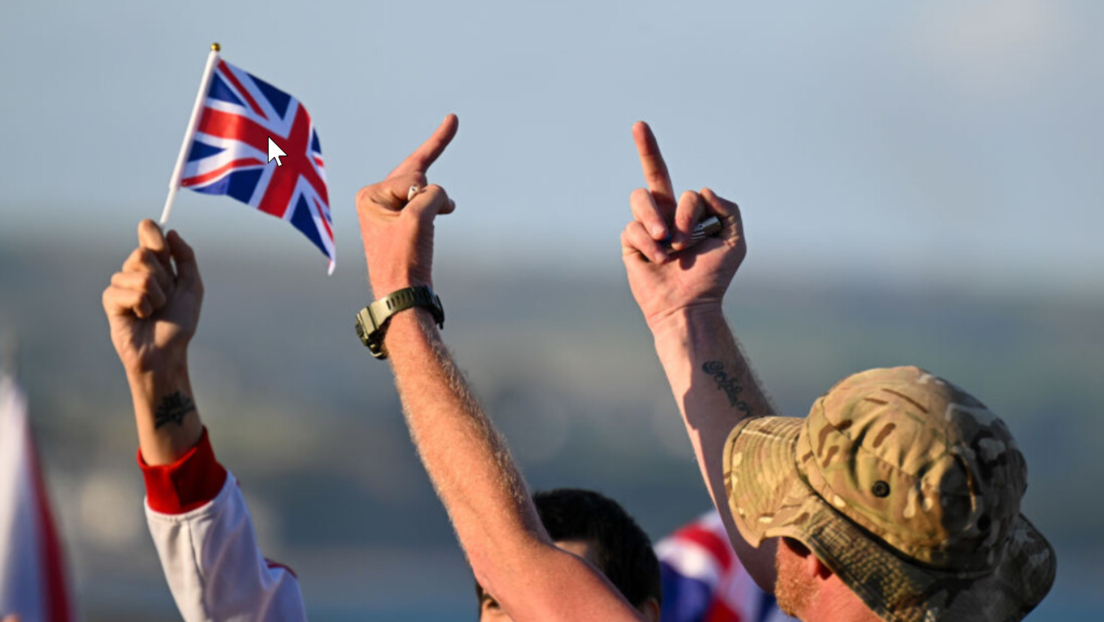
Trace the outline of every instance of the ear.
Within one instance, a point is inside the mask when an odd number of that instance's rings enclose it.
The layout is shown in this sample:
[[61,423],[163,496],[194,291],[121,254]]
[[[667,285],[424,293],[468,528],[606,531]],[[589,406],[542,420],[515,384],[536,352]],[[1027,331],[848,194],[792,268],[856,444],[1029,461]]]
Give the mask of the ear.
[[800,542],[790,538],[781,538],[782,543],[795,555],[800,559],[799,566],[802,572],[809,578],[823,581],[828,579],[833,575],[832,571],[807,547]]
[[819,580],[824,581],[832,577],[834,573],[814,554],[810,554],[805,562],[808,564],[810,575]]
[[660,617],[661,609],[660,605],[655,598],[649,597],[640,608],[641,611],[644,615],[645,620],[649,622],[660,622]]

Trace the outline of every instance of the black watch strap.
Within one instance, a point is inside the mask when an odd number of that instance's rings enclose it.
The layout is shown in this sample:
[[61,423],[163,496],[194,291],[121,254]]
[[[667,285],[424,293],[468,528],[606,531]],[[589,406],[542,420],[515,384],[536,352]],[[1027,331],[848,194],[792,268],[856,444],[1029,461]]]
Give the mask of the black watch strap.
[[356,319],[356,331],[362,342],[376,359],[385,359],[386,355],[383,350],[383,340],[390,318],[397,313],[415,307],[424,307],[429,309],[437,325],[443,329],[444,311],[440,299],[427,284],[398,290],[370,304],[359,312]]

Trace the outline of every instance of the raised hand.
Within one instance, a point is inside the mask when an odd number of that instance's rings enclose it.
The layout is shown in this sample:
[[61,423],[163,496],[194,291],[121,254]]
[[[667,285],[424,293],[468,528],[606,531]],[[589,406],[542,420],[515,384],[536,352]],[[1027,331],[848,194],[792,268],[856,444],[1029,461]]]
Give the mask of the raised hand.
[[125,368],[132,374],[163,370],[185,359],[186,349],[197,328],[203,295],[203,286],[192,248],[173,230],[166,237],[154,221],[147,219],[140,223],[138,229],[139,246],[130,255],[103,294],[103,303],[110,325],[112,341]]
[[377,299],[397,290],[418,285],[432,285],[433,222],[436,215],[451,213],[456,207],[441,187],[427,184],[426,174],[430,166],[443,152],[457,132],[459,119],[450,113],[431,137],[401,163],[381,182],[362,188],[357,195],[357,209],[372,288]]
[[[706,187],[699,193],[686,191],[676,203],[669,172],[651,128],[645,122],[638,122],[632,129],[647,186],[633,191],[630,200],[634,220],[625,227],[621,239],[623,256],[632,292],[648,323],[653,329],[665,319],[682,310],[700,306],[719,306],[730,282],[746,254],[746,249],[738,205],[720,197]],[[685,248],[694,227],[709,212],[721,218],[723,228],[718,238],[708,238],[692,248]],[[668,239],[670,251],[663,245]]]

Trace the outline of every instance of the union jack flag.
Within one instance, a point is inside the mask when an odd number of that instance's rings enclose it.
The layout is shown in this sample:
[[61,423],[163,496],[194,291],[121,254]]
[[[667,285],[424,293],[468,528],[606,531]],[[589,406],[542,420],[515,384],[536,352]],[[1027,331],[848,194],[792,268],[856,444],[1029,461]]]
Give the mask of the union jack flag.
[[743,567],[731,545],[719,514],[714,509],[660,541],[655,548],[661,565],[662,601],[661,622],[797,622],[779,610],[773,596],[762,591]]
[[[333,272],[335,253],[332,223],[319,140],[308,113],[296,98],[220,58],[212,75],[194,138],[181,178],[181,186],[205,193],[227,195],[261,211],[286,220],[308,237],[330,259],[329,272]],[[268,161],[268,142],[271,137],[288,154],[281,159],[282,165]]]

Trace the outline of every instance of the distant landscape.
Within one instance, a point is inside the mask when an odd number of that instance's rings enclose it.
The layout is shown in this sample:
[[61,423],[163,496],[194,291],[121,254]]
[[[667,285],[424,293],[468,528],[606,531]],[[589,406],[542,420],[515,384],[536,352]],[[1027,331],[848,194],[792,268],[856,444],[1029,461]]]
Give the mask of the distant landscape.
[[[472,620],[476,610],[469,571],[406,435],[388,367],[373,360],[353,335],[352,317],[368,300],[363,264],[341,266],[331,279],[317,266],[211,252],[200,256],[208,294],[191,359],[196,398],[218,456],[242,482],[267,555],[296,568],[313,620]],[[1104,618],[1104,530],[1104,497],[1096,492],[1104,478],[1104,292],[1036,295],[1029,291],[986,294],[906,283],[812,282],[753,273],[739,276],[728,301],[730,320],[781,412],[803,417],[812,401],[838,379],[867,367],[916,363],[967,388],[1008,421],[1031,467],[1024,511],[1059,550],[1059,575],[1055,590],[1031,620],[1098,620]],[[445,338],[517,455],[532,487],[578,486],[598,489],[620,500],[655,539],[710,507],[647,330],[617,267],[584,273],[468,269],[441,261],[435,285],[446,306]],[[88,621],[178,619],[145,527],[129,396],[107,334],[99,294],[128,249],[50,249],[9,239],[0,241],[0,328],[19,336],[20,367],[75,578],[78,602]]]

